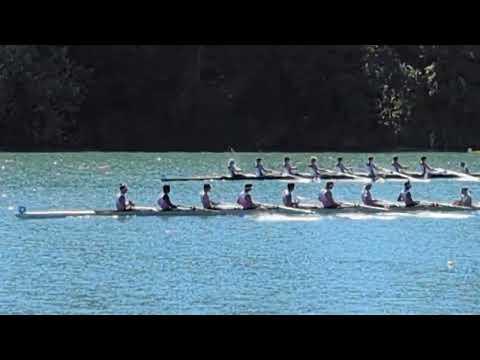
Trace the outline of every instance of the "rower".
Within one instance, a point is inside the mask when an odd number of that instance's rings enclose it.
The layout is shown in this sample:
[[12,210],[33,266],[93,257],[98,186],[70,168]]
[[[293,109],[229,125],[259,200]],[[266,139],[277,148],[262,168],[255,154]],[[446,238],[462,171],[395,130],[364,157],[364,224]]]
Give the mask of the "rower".
[[404,189],[399,195],[397,199],[398,202],[404,202],[406,207],[412,207],[416,206],[420,204],[421,203],[417,201],[413,201],[412,196],[410,192],[411,187],[411,183],[409,181],[404,184]]
[[166,211],[178,208],[178,206],[171,203],[171,201],[168,194],[170,193],[170,185],[164,185],[163,188],[163,193],[158,197],[157,202],[158,206],[164,211]]
[[380,170],[375,164],[374,161],[374,157],[372,156],[370,156],[366,165],[368,176],[372,178],[372,179],[376,179],[378,176],[377,172],[381,171]]
[[126,184],[120,184],[119,192],[116,199],[116,207],[117,211],[129,211],[133,210],[135,205],[132,201],[128,200],[127,196],[128,188]]
[[470,174],[469,168],[467,167],[465,162],[461,162],[460,165],[461,168],[463,173],[468,174]]
[[434,169],[428,165],[427,161],[427,157],[423,156],[422,158],[421,156],[420,162],[421,176],[423,177],[428,176],[429,173],[435,171],[435,169]]
[[336,167],[339,172],[344,173],[352,173],[352,169],[347,167],[343,164],[343,158],[341,157],[340,156],[337,160],[337,162]]
[[377,207],[386,207],[386,204],[379,200],[373,199],[372,195],[370,191],[372,187],[372,183],[367,183],[369,184],[366,184],[362,193],[361,196],[362,201],[365,205]]
[[472,200],[471,195],[468,188],[467,189],[466,187],[461,189],[461,199],[453,202],[453,205],[460,206],[468,207],[472,207]]
[[234,159],[230,159],[228,165],[228,170],[232,178],[243,178],[243,174],[241,174],[242,170],[235,165],[235,161]]
[[252,189],[253,185],[251,184],[246,184],[243,191],[239,194],[237,201],[238,204],[241,205],[244,210],[254,209],[259,207],[260,205],[253,202],[250,192]]
[[284,191],[282,199],[283,200],[283,204],[288,207],[292,207],[297,208],[299,204],[295,197],[292,193],[293,193],[295,187],[295,183],[288,183],[287,185],[287,189]]
[[393,167],[394,171],[398,173],[402,173],[402,170],[405,170],[409,168],[406,166],[401,165],[398,160],[399,159],[398,156],[394,156],[393,159],[393,161],[391,165]]
[[322,203],[324,208],[332,209],[341,207],[341,204],[334,201],[332,193],[332,190],[334,186],[334,184],[331,180],[326,183],[325,189],[322,189],[320,194],[319,197],[320,202]]
[[298,174],[294,171],[298,169],[290,163],[290,159],[289,157],[285,157],[284,160],[283,168],[283,172],[288,175],[296,175]]
[[220,204],[211,200],[210,201],[209,194],[208,194],[211,190],[211,185],[207,183],[208,184],[204,184],[203,188],[203,192],[201,195],[201,202],[203,206],[204,209],[219,210],[216,206]]
[[312,156],[310,160],[310,164],[308,165],[307,166],[312,169],[314,177],[317,178],[321,178],[321,174],[320,169],[317,164],[317,158],[313,156]]
[[262,159],[261,158],[257,158],[256,160],[255,169],[256,173],[256,177],[265,177],[268,173],[272,173],[272,171],[268,169],[265,168],[262,163]]

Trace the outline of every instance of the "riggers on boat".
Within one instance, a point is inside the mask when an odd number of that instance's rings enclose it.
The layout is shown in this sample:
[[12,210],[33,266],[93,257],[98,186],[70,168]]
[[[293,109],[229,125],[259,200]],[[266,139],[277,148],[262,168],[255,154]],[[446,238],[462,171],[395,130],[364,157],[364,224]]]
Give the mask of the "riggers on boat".
[[436,207],[429,204],[421,204],[414,207],[396,206],[385,208],[360,205],[345,206],[333,209],[329,209],[318,206],[314,206],[302,205],[298,208],[290,208],[282,206],[275,206],[271,205],[249,210],[244,210],[239,207],[227,207],[217,210],[213,210],[194,208],[181,208],[173,210],[165,211],[150,207],[137,207],[133,210],[127,211],[119,211],[107,209],[95,210],[58,210],[36,211],[29,211],[24,207],[20,207],[16,216],[21,219],[50,219],[55,218],[78,217],[107,216],[113,217],[136,216],[219,216],[235,215],[237,216],[252,215],[272,214],[295,215],[332,215],[344,213],[364,213],[368,214],[375,213],[413,213],[421,211],[438,212],[448,212],[455,211],[464,212],[480,210],[479,205],[472,208],[445,204],[440,204]]
[[[258,177],[254,175],[245,175],[233,177],[229,176],[201,176],[187,177],[165,178],[162,179],[163,182],[186,181],[202,181],[217,180],[221,181],[223,180],[227,181],[248,180],[286,180],[309,179],[314,179],[313,175],[301,173],[295,176],[284,176],[270,175]],[[369,178],[366,173],[356,173],[353,175],[338,173],[334,173],[330,174],[321,174],[320,179],[325,180],[351,180],[358,179],[358,177]],[[460,178],[460,176],[452,173],[430,173],[427,178],[436,179],[453,179]],[[379,173],[378,175],[386,179],[401,179],[405,177],[395,174],[385,174]],[[425,177],[418,173],[405,173],[403,174],[416,179],[422,179]],[[475,177],[480,178],[480,173],[471,174],[469,175]]]

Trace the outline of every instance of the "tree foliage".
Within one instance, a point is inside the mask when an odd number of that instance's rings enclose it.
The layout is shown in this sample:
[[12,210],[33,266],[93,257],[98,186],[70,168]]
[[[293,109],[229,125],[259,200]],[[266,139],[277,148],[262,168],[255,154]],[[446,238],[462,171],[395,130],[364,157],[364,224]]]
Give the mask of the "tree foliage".
[[480,145],[480,127],[477,119],[480,114],[480,47],[464,45],[360,45],[296,46],[191,46],[0,46],[0,147],[11,149],[83,149],[87,148],[125,150],[225,150],[232,146],[238,150],[376,150],[403,147],[454,149]]

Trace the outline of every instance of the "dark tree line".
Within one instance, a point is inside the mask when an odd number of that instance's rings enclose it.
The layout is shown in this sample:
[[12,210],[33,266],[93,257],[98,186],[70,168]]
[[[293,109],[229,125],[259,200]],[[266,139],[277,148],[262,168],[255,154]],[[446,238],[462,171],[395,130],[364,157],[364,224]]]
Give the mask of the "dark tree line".
[[11,46],[0,46],[0,148],[12,150],[96,149],[103,150],[201,150],[224,151],[231,146],[237,150],[391,150],[395,148],[431,148],[443,150],[480,146],[480,46],[395,45],[281,46]]

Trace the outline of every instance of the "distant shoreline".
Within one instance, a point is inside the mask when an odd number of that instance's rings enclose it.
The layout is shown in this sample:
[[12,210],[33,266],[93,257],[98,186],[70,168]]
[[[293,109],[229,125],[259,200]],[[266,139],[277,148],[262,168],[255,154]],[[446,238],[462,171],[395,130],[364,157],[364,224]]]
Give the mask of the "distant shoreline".
[[[46,149],[32,150],[10,149],[0,149],[0,153],[89,153],[93,152],[102,153],[120,153],[124,152],[135,153],[208,153],[219,154],[230,153],[234,154],[251,153],[274,153],[283,154],[306,153],[354,153],[358,154],[363,153],[409,153],[414,152],[437,153],[469,153],[467,149],[461,150],[457,149],[441,150],[407,148],[406,148],[398,148],[400,149],[386,150],[265,150],[247,150],[231,151],[193,150],[133,150],[127,149],[123,150],[113,149],[81,149],[77,150],[71,149]],[[480,150],[473,149],[473,152],[479,152]]]

